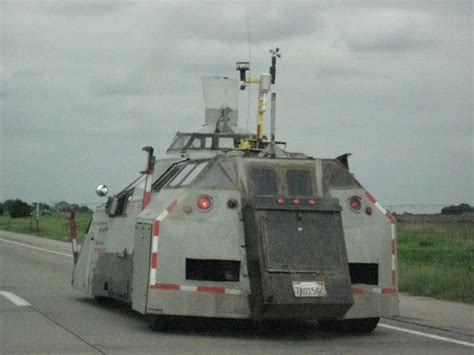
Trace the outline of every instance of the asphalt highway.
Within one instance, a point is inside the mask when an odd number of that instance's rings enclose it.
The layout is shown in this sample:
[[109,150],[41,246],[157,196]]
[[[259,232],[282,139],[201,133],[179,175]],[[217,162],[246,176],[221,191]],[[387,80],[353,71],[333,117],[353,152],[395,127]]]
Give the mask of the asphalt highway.
[[474,354],[474,334],[464,327],[456,327],[456,320],[450,319],[449,326],[437,327],[409,321],[384,319],[374,333],[367,335],[336,335],[324,332],[315,324],[287,324],[263,327],[249,322],[227,322],[211,320],[198,321],[194,320],[182,321],[176,328],[161,332],[153,332],[142,315],[117,302],[99,304],[91,297],[77,292],[70,287],[72,268],[71,250],[67,244],[8,233],[0,231],[0,354],[26,353],[41,354],[213,354],[306,354],[328,353],[353,354]]

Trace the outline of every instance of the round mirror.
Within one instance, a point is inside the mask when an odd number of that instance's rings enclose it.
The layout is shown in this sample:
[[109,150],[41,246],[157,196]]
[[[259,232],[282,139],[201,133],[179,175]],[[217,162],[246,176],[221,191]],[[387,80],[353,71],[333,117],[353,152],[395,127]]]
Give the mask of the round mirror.
[[108,191],[108,189],[106,185],[100,184],[102,185],[97,186],[96,190],[96,194],[101,197],[103,197],[107,195]]

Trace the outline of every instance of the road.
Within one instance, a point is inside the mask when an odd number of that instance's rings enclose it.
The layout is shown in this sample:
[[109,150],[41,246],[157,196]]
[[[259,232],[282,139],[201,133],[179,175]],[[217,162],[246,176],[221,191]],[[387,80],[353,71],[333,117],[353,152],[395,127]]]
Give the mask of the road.
[[[474,354],[474,332],[468,314],[468,321],[456,326],[456,316],[442,327],[433,326],[428,318],[424,321],[415,317],[398,320],[384,319],[374,333],[369,335],[335,335],[323,332],[316,324],[306,325],[294,325],[264,328],[248,323],[241,323],[205,321],[191,324],[182,324],[181,328],[160,332],[151,331],[143,317],[119,303],[113,302],[101,306],[92,298],[74,291],[70,285],[72,262],[70,248],[67,244],[9,233],[0,232],[0,354],[22,353],[49,354],[83,353],[88,354],[309,354],[322,353],[365,354],[401,354]],[[413,309],[417,309],[416,298],[406,298]],[[464,306],[470,311],[472,306]],[[450,314],[446,310],[440,314]]]

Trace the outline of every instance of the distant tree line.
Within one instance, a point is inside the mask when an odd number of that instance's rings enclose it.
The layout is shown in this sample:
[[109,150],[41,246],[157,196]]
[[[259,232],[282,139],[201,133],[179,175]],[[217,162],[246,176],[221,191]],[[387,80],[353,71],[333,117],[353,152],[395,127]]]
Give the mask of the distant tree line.
[[[28,204],[28,203],[19,199],[10,199],[0,202],[0,216],[5,214],[9,214],[11,218],[27,217],[31,215],[36,209],[36,203],[32,204]],[[67,209],[71,209],[76,212],[83,213],[92,213],[92,211],[89,207],[85,205],[81,205],[73,203],[72,204],[65,201],[60,201],[52,205],[46,203],[38,202],[40,214],[44,215],[46,214],[50,214],[54,212],[61,212]]]
[[464,203],[461,204],[456,206],[454,205],[442,208],[441,213],[441,214],[448,215],[457,215],[461,214],[474,213],[474,207],[472,207],[468,204]]

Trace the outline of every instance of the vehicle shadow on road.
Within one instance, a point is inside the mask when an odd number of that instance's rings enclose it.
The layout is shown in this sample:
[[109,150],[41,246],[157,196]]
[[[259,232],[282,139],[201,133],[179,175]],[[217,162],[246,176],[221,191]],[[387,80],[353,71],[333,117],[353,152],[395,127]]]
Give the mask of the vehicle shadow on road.
[[229,319],[202,318],[192,317],[158,317],[154,320],[155,324],[151,326],[159,333],[190,336],[201,336],[227,338],[276,340],[287,341],[303,341],[331,339],[356,337],[359,339],[366,336],[374,336],[372,335],[363,335],[330,333],[323,330],[316,321],[296,321],[292,320],[282,321],[260,321]]
[[359,338],[372,335],[338,334],[326,332],[322,330],[316,321],[297,321],[293,320],[281,321],[257,321],[238,319],[206,318],[198,317],[178,317],[166,316],[146,317],[130,308],[128,304],[108,298],[81,298],[77,300],[92,307],[97,307],[134,320],[142,323],[145,330],[159,334],[186,336],[201,336],[206,337],[260,339],[289,341],[288,340],[301,341],[319,339],[319,340],[330,339],[336,339],[340,337],[347,339],[353,336]]

